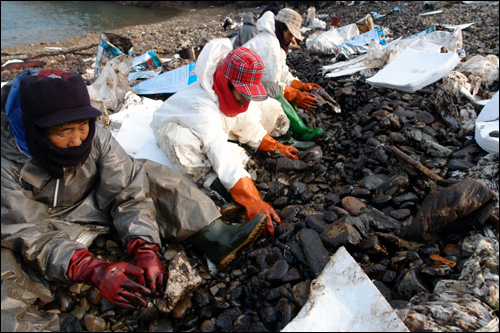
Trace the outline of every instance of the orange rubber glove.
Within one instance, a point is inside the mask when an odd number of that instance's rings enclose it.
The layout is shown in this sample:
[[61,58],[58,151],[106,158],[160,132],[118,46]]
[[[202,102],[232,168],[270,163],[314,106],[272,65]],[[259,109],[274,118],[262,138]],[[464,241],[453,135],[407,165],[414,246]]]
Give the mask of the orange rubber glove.
[[244,177],[239,179],[237,183],[231,188],[230,193],[233,199],[239,204],[246,208],[246,222],[252,219],[260,213],[264,213],[268,216],[268,220],[266,224],[266,228],[264,230],[264,236],[268,232],[270,236],[274,236],[274,227],[272,219],[274,219],[277,223],[281,223],[281,219],[270,205],[262,200],[259,193],[250,177]]
[[[85,283],[85,284],[98,287],[102,296],[118,306],[129,309],[134,309],[139,306],[146,308],[148,304],[146,300],[137,294],[142,294],[151,295],[151,290],[145,287],[144,272],[141,268],[125,262],[119,262],[112,264],[96,258],[89,252],[85,249],[77,249],[70,260],[67,274],[70,281],[74,283]],[[137,278],[137,283],[132,279]]]
[[305,83],[299,80],[293,80],[290,86],[301,91],[304,91],[309,92],[319,88],[322,89],[324,89],[322,87],[317,84],[313,83]]
[[297,89],[293,88],[289,86],[285,86],[284,93],[283,95],[288,102],[295,104],[302,108],[306,110],[312,111],[317,108],[318,104],[314,96],[307,92],[303,92]]
[[267,133],[262,140],[258,150],[268,152],[274,154],[276,150],[277,150],[286,157],[290,159],[297,160],[298,156],[293,153],[298,153],[298,149],[290,145],[284,145],[279,142],[275,140]]

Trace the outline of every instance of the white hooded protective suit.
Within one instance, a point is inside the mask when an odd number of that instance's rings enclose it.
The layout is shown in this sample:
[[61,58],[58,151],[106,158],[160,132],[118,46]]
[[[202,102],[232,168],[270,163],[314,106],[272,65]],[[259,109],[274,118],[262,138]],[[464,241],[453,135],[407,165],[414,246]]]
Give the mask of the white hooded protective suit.
[[[234,139],[254,149],[258,148],[264,136],[268,133],[261,123],[262,111],[283,113],[279,102],[269,98],[262,102],[250,101],[248,110],[234,117],[228,117],[220,111],[218,97],[213,89],[213,76],[220,62],[232,49],[232,44],[228,38],[216,38],[206,44],[199,56],[194,70],[198,80],[194,83],[180,90],[164,102],[159,109],[155,111],[151,124],[155,137],[156,143],[181,173],[190,178],[198,185],[208,187],[211,180],[215,178],[214,171],[228,192],[240,178],[251,176],[244,168],[249,158],[245,150],[227,139]],[[286,133],[287,127],[282,134]]]
[[260,32],[259,34],[244,44],[243,46],[256,52],[261,58],[264,63],[264,70],[262,79],[262,83],[267,87],[266,83],[278,83],[282,94],[286,85],[290,85],[293,80],[298,79],[291,74],[287,65],[286,64],[286,57],[287,55],[281,47],[278,39],[275,33],[275,16],[272,11],[266,11],[257,22],[257,28]]

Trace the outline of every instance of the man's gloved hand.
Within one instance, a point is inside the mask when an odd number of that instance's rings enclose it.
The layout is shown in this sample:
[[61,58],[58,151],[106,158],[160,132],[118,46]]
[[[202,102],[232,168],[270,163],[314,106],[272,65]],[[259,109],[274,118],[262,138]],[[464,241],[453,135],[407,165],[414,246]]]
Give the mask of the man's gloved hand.
[[268,231],[270,236],[274,236],[274,227],[272,219],[274,219],[277,223],[281,223],[281,219],[271,206],[262,200],[259,193],[250,177],[241,177],[238,181],[230,190],[230,194],[237,203],[245,207],[246,213],[246,222],[252,219],[260,213],[265,213],[268,217],[266,224],[266,229],[264,229],[264,236]]
[[319,88],[322,89],[324,89],[322,87],[317,84],[313,83],[305,83],[299,80],[293,80],[290,86],[301,91],[311,92],[312,91]]
[[294,147],[289,145],[285,145],[275,140],[267,133],[262,140],[258,150],[269,152],[274,154],[275,150],[277,150],[286,157],[295,160],[299,158],[295,153],[297,153],[298,149]]
[[166,286],[168,276],[168,272],[158,257],[157,254],[159,247],[157,244],[145,242],[140,238],[132,238],[127,245],[127,254],[134,258],[136,267],[143,268],[147,287],[151,289],[153,296],[158,297],[163,296]]
[[303,92],[297,89],[293,88],[289,86],[285,86],[284,95],[285,99],[291,103],[295,104],[302,108],[306,110],[312,111],[316,109],[318,105],[318,103],[313,95],[307,92]]
[[[142,297],[136,294],[152,294],[150,290],[144,286],[144,271],[140,268],[125,262],[121,262],[110,264],[103,260],[98,259],[85,249],[78,249],[74,253],[70,261],[67,273],[70,281],[77,283],[82,283],[98,287],[102,296],[118,306],[129,309],[134,309],[139,306],[143,307],[147,307],[147,301]],[[133,281],[129,276],[137,278],[138,282]]]

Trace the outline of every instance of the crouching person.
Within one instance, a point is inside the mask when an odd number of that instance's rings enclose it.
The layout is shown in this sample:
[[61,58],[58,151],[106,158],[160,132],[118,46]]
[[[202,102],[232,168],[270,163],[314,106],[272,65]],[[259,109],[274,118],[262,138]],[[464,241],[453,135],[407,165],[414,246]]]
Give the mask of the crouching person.
[[[96,118],[102,114],[90,105],[90,99],[84,81],[77,75],[54,69],[40,71],[26,70],[15,80],[2,87],[1,153],[2,159],[1,208],[2,258],[7,251],[19,259],[19,264],[41,274],[45,280],[67,283],[83,283],[98,287],[101,295],[120,307],[131,309],[148,306],[144,296],[158,297],[165,291],[167,271],[157,255],[161,243],[155,203],[169,203],[169,197],[155,202],[151,196],[146,166],[126,153],[108,130],[96,125]],[[236,251],[260,235],[264,226],[264,214],[251,225],[224,228],[219,212],[213,203],[201,202],[200,218],[184,237],[191,239],[199,234],[197,241],[205,240],[201,248],[210,244],[212,252],[206,254],[215,262],[227,264],[235,257]],[[114,227],[134,263],[120,262],[112,264],[94,257],[83,244],[75,239],[82,227],[94,224]],[[180,186],[183,190],[167,189],[172,193],[185,196],[177,199],[197,207],[196,198],[208,198],[185,179],[179,181],[179,175],[171,175],[177,180],[165,186]],[[175,207],[164,205],[161,209],[161,216],[175,216],[178,222],[190,217],[188,211],[183,213],[183,205]],[[4,279],[10,276],[3,271],[8,267],[2,266],[2,319],[4,315]],[[24,326],[19,324],[16,329],[22,331]],[[183,225],[174,226],[182,232]],[[165,232],[172,229],[162,226]],[[16,319],[22,322],[21,313]],[[14,271],[13,275],[26,273]],[[162,220],[164,225],[171,222]]]
[[[226,197],[234,207],[239,205],[244,208],[247,223],[263,213],[267,216],[265,235],[275,236],[273,220],[280,224],[280,218],[271,206],[262,200],[246,168],[249,157],[246,152],[238,143],[245,144],[254,149],[274,154],[279,152],[288,158],[298,160],[296,147],[281,144],[272,138],[262,124],[262,107],[257,103],[263,103],[267,98],[267,93],[261,82],[264,66],[258,54],[248,49],[240,47],[233,50],[230,41],[224,38],[212,39],[203,49],[198,58],[195,69],[198,81],[180,90],[164,102],[154,113],[151,124],[157,144],[179,171],[199,186],[215,190]],[[270,100],[278,104],[277,111],[281,111],[278,101]],[[271,107],[267,111],[276,110]]]

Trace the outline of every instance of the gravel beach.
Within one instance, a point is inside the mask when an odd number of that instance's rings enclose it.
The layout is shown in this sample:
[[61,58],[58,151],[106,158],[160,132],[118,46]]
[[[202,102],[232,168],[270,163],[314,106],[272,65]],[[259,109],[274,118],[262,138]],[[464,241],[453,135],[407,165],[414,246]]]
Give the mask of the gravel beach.
[[[66,322],[66,330],[74,329],[153,332],[178,331],[227,332],[280,331],[295,318],[306,302],[314,279],[318,277],[329,258],[342,246],[346,248],[410,331],[498,331],[498,197],[487,195],[499,190],[498,156],[481,149],[474,139],[474,133],[452,125],[445,112],[468,110],[477,114],[481,109],[466,99],[444,94],[442,80],[411,93],[384,88],[373,88],[365,81],[369,76],[358,74],[328,79],[321,74],[321,68],[334,62],[333,55],[311,54],[303,41],[286,59],[291,72],[304,82],[317,82],[342,108],[342,114],[299,111],[307,127],[322,127],[325,132],[311,151],[301,153],[301,164],[287,164],[286,158],[258,152],[252,155],[256,186],[264,200],[273,206],[282,219],[274,238],[262,238],[241,253],[241,259],[227,271],[215,271],[202,254],[186,243],[165,244],[161,251],[167,264],[176,252],[184,252],[203,280],[200,286],[168,314],[123,310],[100,298],[96,288],[51,284],[52,292],[58,290],[58,297],[52,302],[41,305],[39,309],[57,313],[71,313],[77,320]],[[370,14],[389,14],[373,20],[375,25],[383,27],[387,41],[416,34],[436,25],[474,24],[462,31],[464,55],[462,63],[475,56],[492,56],[496,61],[496,79],[488,85],[476,80],[476,97],[489,100],[498,91],[499,23],[499,1],[321,1],[287,2],[306,19],[308,6],[314,6],[329,28],[333,17],[340,17],[339,27],[355,22]],[[182,14],[161,23],[126,27],[108,32],[132,39],[135,56],[152,50],[162,58],[175,59],[164,64],[165,72],[194,61],[174,57],[184,48],[204,45],[213,38],[224,37],[230,32],[223,29],[224,18],[229,17],[239,24],[243,13],[251,11],[258,16],[263,8],[229,5],[205,8],[184,8]],[[91,34],[51,43],[1,48],[2,64],[11,59],[33,60],[33,68],[57,68],[85,75],[91,70],[97,51],[100,33]],[[448,214],[462,204],[477,205],[482,219],[465,215],[456,219],[465,222],[454,229],[439,229],[432,240],[416,241],[400,234],[401,225],[408,226],[424,215],[432,195],[439,199],[439,189],[457,189],[440,178],[461,182],[465,178],[480,179],[483,187],[472,197],[435,208]],[[90,250],[109,260],[128,260],[116,235],[98,236]],[[402,161],[385,146],[397,147],[421,166],[417,169]],[[24,68],[12,68],[1,72],[3,82],[14,79]],[[307,39],[316,30],[303,33]],[[442,11],[431,16],[419,14]],[[404,9],[390,13],[397,6]],[[219,207],[221,202],[211,197]]]

